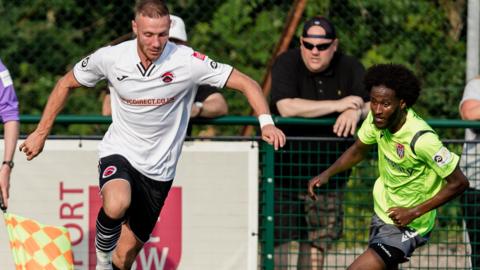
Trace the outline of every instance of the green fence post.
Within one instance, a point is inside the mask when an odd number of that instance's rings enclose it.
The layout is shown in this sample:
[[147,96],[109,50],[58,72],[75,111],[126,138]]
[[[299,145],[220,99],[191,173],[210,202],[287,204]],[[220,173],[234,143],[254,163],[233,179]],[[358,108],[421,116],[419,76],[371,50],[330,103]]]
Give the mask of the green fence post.
[[262,173],[262,182],[264,193],[264,209],[263,222],[265,230],[264,233],[263,260],[264,270],[274,270],[274,183],[274,147],[264,142],[262,142],[262,146],[265,156]]

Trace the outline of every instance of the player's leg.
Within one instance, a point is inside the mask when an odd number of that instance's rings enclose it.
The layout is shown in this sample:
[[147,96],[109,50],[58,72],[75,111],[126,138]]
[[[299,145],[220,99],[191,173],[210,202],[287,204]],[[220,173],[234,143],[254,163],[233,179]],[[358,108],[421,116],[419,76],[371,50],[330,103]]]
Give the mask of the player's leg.
[[391,265],[391,268],[388,268],[383,260],[378,254],[377,252],[370,248],[367,249],[367,250],[354,260],[354,262],[346,269],[351,270],[371,270],[394,269],[398,269],[398,265]]
[[135,185],[132,185],[132,200],[127,214],[128,218],[127,222],[122,227],[122,232],[117,247],[114,252],[113,261],[114,265],[119,269],[130,269],[142,247],[149,239],[152,232],[157,222],[162,208],[170,190],[173,180],[167,181],[158,181],[150,179],[144,176],[134,169],[133,173]]
[[125,162],[124,158],[117,155],[102,158],[99,163],[101,195],[102,197],[102,207],[98,214],[96,224],[96,237],[95,241],[97,257],[97,270],[112,269],[111,261],[112,259],[112,252],[115,248],[121,233],[121,226],[125,219],[125,214],[131,202],[131,189],[129,181],[129,177],[126,171]]
[[121,235],[116,248],[113,254],[113,269],[126,269],[126,270],[130,269],[135,260],[136,256],[140,251],[144,244],[144,242],[140,241],[135,235],[130,228],[126,222],[122,227]]
[[407,227],[398,227],[394,225],[386,223],[375,214],[372,218],[369,245],[368,249],[353,262],[348,269],[352,270],[365,269],[398,269],[399,264],[407,262],[416,248],[425,244],[428,240],[428,233],[425,237],[420,235],[414,230]]
[[102,206],[97,217],[96,228],[97,228],[96,241],[96,248],[105,252],[111,252],[115,247],[120,235],[122,222],[124,221],[125,214],[130,204],[131,197],[131,191],[129,182],[123,179],[114,179],[107,182],[103,187],[101,192],[102,196]]

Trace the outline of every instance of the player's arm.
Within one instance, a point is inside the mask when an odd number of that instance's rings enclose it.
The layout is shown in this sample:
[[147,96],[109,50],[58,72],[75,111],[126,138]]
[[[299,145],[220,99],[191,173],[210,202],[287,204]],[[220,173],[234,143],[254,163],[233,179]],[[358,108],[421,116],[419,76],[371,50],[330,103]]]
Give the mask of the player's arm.
[[327,183],[330,177],[351,168],[358,163],[364,159],[365,159],[368,153],[371,148],[371,145],[365,144],[358,139],[357,139],[354,144],[347,149],[333,164],[319,175],[311,179],[308,184],[308,192],[310,197],[316,201],[317,198],[313,188],[318,187]]
[[246,75],[235,69],[234,68],[225,86],[241,91],[245,95],[249,103],[255,112],[259,117],[262,135],[262,139],[273,145],[276,150],[280,147],[284,146],[286,139],[284,133],[280,129],[276,128],[271,117],[267,102],[258,83]]
[[44,144],[57,116],[66,103],[68,96],[70,90],[77,88],[81,86],[79,82],[75,78],[72,71],[70,71],[62,77],[56,84],[50,95],[40,121],[36,128],[26,139],[20,146],[19,149],[25,153],[28,161],[37,156],[43,149]]
[[426,213],[443,205],[459,195],[465,191],[468,187],[469,183],[465,175],[463,174],[458,165],[457,165],[453,172],[445,178],[447,183],[436,195],[421,204],[411,208],[397,207],[393,207],[388,210],[389,216],[392,220],[397,226],[407,226],[410,222]]

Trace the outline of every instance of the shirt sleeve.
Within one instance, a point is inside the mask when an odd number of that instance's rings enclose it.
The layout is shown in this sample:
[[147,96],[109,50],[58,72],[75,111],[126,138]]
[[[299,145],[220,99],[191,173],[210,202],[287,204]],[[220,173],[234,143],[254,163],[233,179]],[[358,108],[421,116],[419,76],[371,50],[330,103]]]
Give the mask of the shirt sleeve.
[[101,80],[106,78],[105,60],[105,56],[108,55],[107,51],[109,47],[105,47],[98,50],[92,54],[86,57],[76,64],[73,69],[74,76],[79,83],[87,87],[93,87]]
[[480,100],[480,79],[474,79],[470,81],[469,81],[465,87],[462,99],[460,103],[460,105],[465,101],[470,99],[479,100]]
[[192,69],[192,77],[197,85],[208,85],[219,88],[223,88],[228,80],[233,70],[233,67],[227,64],[220,63],[215,61],[207,56],[195,51],[191,55]]
[[437,135],[433,133],[425,133],[424,135],[420,136],[415,145],[415,151],[418,157],[420,158],[441,177],[444,178],[451,174],[457,166],[459,159],[458,155],[454,153],[449,151],[442,143],[439,139]]
[[18,121],[19,117],[18,100],[15,92],[12,79],[8,70],[6,69],[0,72],[0,115],[2,119],[3,123],[10,121]]
[[360,141],[365,144],[374,144],[377,142],[376,135],[378,132],[376,128],[373,123],[373,116],[371,112],[370,111],[366,118],[363,122],[359,130],[358,131],[357,135]]

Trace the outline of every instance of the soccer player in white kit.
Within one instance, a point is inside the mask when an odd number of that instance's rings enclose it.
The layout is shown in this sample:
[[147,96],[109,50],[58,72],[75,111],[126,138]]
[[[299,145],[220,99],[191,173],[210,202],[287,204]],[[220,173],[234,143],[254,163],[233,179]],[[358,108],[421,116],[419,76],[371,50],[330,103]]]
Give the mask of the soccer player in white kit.
[[92,87],[101,80],[107,80],[112,97],[112,123],[99,146],[99,179],[103,205],[97,217],[96,247],[97,251],[97,269],[129,269],[152,231],[174,178],[176,166],[185,136],[191,109],[198,85],[207,84],[221,88],[225,86],[242,92],[259,117],[263,140],[273,145],[276,150],[285,144],[285,134],[274,126],[266,101],[258,84],[252,79],[228,65],[216,62],[188,47],[168,42],[170,21],[169,12],[165,3],[160,0],[142,0],[137,3],[132,28],[138,38],[117,45],[101,48],[75,65],[75,67],[60,79],[52,91],[38,126],[19,147],[30,161],[41,152],[56,117],[66,102],[70,90],[83,86]]

